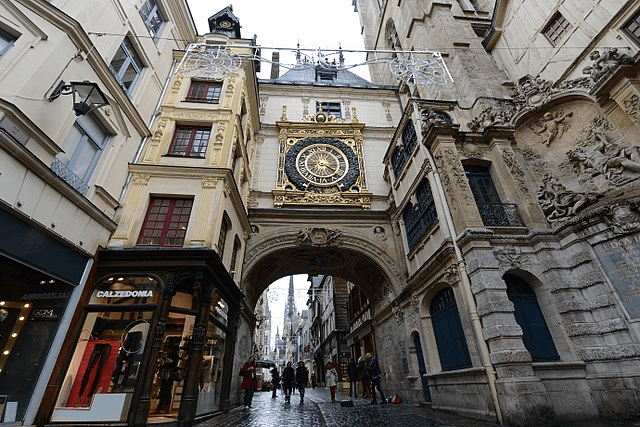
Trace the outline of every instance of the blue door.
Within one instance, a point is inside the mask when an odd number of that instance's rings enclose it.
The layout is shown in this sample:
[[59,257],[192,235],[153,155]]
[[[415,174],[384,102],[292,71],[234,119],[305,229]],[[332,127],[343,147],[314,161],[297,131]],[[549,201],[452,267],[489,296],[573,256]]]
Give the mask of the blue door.
[[430,311],[432,318],[432,323],[442,369],[444,371],[464,368],[472,366],[453,292],[452,288],[446,288],[438,293],[431,302],[430,307]]
[[425,401],[431,401],[430,391],[427,378],[424,376],[426,373],[426,366],[422,350],[420,338],[418,333],[415,333],[414,338],[416,353],[418,361],[419,371],[422,383],[422,387]]
[[516,321],[523,330],[523,342],[525,346],[530,353],[534,362],[542,362],[555,361],[559,360],[559,356],[552,338],[532,288],[522,279],[513,275],[505,275],[504,279],[507,285],[507,295],[509,299],[514,305],[514,314]]

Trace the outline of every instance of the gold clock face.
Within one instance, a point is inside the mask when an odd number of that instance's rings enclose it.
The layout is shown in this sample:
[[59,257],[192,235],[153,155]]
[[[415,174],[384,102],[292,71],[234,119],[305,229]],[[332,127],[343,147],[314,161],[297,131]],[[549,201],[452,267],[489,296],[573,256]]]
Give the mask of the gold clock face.
[[334,185],[344,178],[349,169],[349,161],[346,155],[341,150],[334,146],[326,144],[313,144],[301,149],[296,159],[296,168],[298,172],[302,177],[316,186],[322,187]]
[[222,28],[231,28],[232,25],[231,22],[227,21],[222,21],[217,25]]

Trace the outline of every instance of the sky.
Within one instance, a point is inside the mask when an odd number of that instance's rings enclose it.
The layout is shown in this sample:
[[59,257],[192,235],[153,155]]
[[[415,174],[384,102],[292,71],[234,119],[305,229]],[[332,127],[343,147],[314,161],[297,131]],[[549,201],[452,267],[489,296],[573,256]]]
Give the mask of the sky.
[[[310,2],[298,0],[279,0],[275,2],[263,0],[235,0],[230,2],[205,0],[187,0],[199,34],[209,33],[208,18],[229,5],[233,5],[233,13],[240,21],[242,38],[252,38],[257,34],[257,44],[263,47],[262,56],[267,59],[271,59],[271,51],[268,47],[280,48],[280,62],[295,63],[295,50],[298,43],[301,49],[310,49],[302,53],[318,55],[313,51],[318,49],[335,50],[341,46],[344,50],[362,50],[364,47],[358,14],[354,10],[351,0],[325,0],[321,2]],[[288,292],[289,275],[273,283],[268,289],[268,299],[272,317],[272,341],[275,337],[276,327],[279,326],[281,334],[284,320],[284,310]],[[295,275],[294,280],[297,312],[306,308],[308,286],[307,275]],[[364,62],[364,54],[346,54],[345,59],[347,64]],[[263,61],[259,78],[269,79],[271,65]],[[350,70],[369,80],[368,70],[364,65]],[[285,71],[281,66],[281,74]]]
[[[233,13],[240,21],[242,38],[252,38],[256,34],[258,46],[280,48],[280,61],[292,64],[295,60],[294,50],[299,42],[301,49],[311,49],[307,53],[312,54],[311,50],[324,49],[336,50],[341,45],[344,50],[360,50],[364,48],[358,14],[354,10],[351,0],[325,0],[321,2],[309,2],[298,0],[280,0],[276,2],[261,0],[237,0],[231,1],[187,0],[199,34],[209,33],[208,18],[229,5],[233,5]],[[360,63],[364,61],[364,53],[345,55],[346,63]],[[259,78],[269,78],[270,64],[263,61]],[[350,70],[367,79],[369,75],[365,65]],[[271,50],[262,48],[262,57],[271,60]],[[281,67],[281,74],[285,71]]]

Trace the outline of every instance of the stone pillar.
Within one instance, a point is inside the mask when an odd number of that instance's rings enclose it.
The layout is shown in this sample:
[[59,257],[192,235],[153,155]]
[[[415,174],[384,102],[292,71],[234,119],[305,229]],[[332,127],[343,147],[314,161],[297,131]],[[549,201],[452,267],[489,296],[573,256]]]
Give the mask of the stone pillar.
[[[234,362],[234,355],[241,310],[239,304],[230,306],[227,328],[228,327],[225,339],[225,347],[223,361],[223,367],[221,393],[221,408],[224,413],[227,413],[231,409],[230,394]],[[227,304],[231,304],[228,300]]]
[[124,208],[120,216],[119,225],[109,243],[109,247],[120,247],[134,244],[135,238],[133,228],[140,223],[136,222],[141,216],[137,214],[143,200],[145,200],[144,195],[149,182],[150,177],[148,174],[134,173],[132,178],[127,197],[128,202],[124,206]]

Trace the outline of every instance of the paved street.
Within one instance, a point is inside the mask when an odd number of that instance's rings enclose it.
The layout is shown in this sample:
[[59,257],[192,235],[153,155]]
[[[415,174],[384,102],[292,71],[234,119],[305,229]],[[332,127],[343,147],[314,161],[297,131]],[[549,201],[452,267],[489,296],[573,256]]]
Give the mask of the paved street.
[[[246,410],[241,407],[207,421],[196,424],[197,427],[268,427],[272,426],[287,427],[360,427],[388,426],[411,427],[497,427],[498,424],[479,421],[439,411],[435,411],[426,406],[418,407],[402,404],[389,404],[374,406],[369,405],[369,400],[354,399],[354,407],[340,407],[339,400],[349,400],[348,395],[338,392],[336,403],[330,403],[329,389],[325,388],[307,389],[304,404],[299,404],[299,394],[292,395],[291,404],[286,404],[280,391],[276,399],[271,399],[271,392],[259,392],[254,395],[252,408]],[[629,421],[602,421],[565,423],[558,427],[623,427],[640,426],[640,419]]]
[[[307,389],[304,404],[299,404],[299,394],[292,395],[291,404],[285,404],[281,392],[276,399],[271,399],[271,392],[259,392],[254,395],[252,408],[246,410],[239,408],[205,422],[197,424],[198,427],[265,427],[270,426],[293,427],[317,427],[350,426],[367,427],[371,426],[434,427],[446,426],[457,427],[496,427],[496,424],[483,422],[432,410],[427,407],[416,407],[403,404],[389,404],[374,406],[369,405],[369,400],[361,399],[354,399],[354,407],[342,407],[338,402],[331,403],[328,388]],[[349,400],[348,395],[338,392],[337,400]]]

